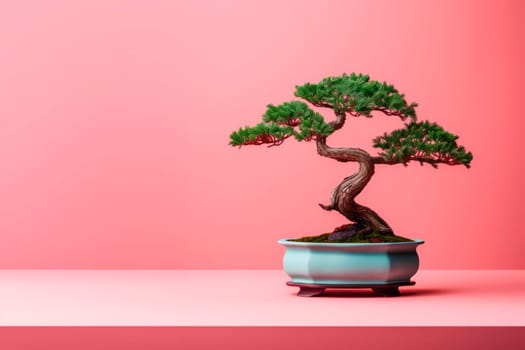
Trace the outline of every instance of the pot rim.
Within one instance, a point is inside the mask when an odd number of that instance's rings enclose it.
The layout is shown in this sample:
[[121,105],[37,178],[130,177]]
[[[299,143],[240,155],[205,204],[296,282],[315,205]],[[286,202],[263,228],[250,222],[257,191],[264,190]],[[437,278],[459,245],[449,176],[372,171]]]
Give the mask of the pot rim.
[[277,243],[286,246],[309,247],[348,247],[352,246],[356,247],[371,246],[377,247],[382,246],[387,246],[410,245],[419,245],[424,243],[426,241],[419,239],[415,239],[410,242],[391,242],[369,243],[348,243],[312,242],[299,242],[291,241],[289,240],[295,238],[284,238],[278,240]]

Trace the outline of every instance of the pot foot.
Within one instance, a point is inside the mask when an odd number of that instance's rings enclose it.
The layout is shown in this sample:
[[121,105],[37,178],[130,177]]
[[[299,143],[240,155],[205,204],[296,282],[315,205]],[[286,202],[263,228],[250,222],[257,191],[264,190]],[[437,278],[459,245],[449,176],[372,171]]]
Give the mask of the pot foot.
[[297,296],[304,297],[311,297],[321,295],[324,293],[325,289],[326,288],[307,287],[301,286],[297,294]]
[[400,296],[399,286],[410,286],[415,284],[415,282],[411,281],[396,282],[384,284],[318,284],[294,282],[290,281],[286,283],[289,286],[300,287],[299,291],[296,295],[303,297],[308,297],[324,295],[329,295],[329,293],[324,294],[326,289],[343,289],[366,288],[370,288],[375,295],[390,297]]
[[373,287],[372,290],[376,295],[387,296],[389,297],[400,296],[401,294],[398,286],[389,286],[387,287]]

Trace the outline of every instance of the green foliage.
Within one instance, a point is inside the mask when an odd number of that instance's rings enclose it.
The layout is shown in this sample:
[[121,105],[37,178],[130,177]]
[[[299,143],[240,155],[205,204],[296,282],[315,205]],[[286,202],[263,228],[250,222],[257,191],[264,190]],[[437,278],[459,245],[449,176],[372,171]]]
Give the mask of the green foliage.
[[302,118],[311,113],[315,113],[303,102],[297,101],[291,101],[289,102],[285,102],[280,105],[276,106],[271,104],[267,105],[267,109],[263,116],[263,121],[267,123],[272,122],[283,124],[294,124],[297,120]]
[[427,121],[421,122],[413,122],[405,124],[405,128],[392,131],[390,134],[385,134],[374,139],[374,146],[383,150],[378,154],[382,157],[389,163],[403,163],[406,165],[409,161],[414,160],[418,161],[422,164],[427,162],[436,168],[438,163],[443,163],[451,165],[462,164],[468,168],[473,158],[472,153],[466,151],[463,146],[459,146],[456,142],[458,136],[451,134],[435,123],[431,123]]
[[260,123],[253,127],[246,127],[242,128],[230,134],[230,145],[234,146],[238,146],[251,144],[276,143],[281,140],[285,139],[293,134],[293,128],[289,126],[284,126],[274,123]]
[[323,116],[309,108],[304,102],[296,101],[290,101],[277,106],[269,104],[263,118],[263,122],[251,127],[247,127],[241,128],[230,135],[230,145],[236,146],[247,145],[258,145],[263,144],[278,145],[284,141],[288,137],[293,136],[299,141],[307,141],[322,137],[327,136],[333,132],[333,127],[329,124],[325,122]]
[[306,103],[299,101],[285,102],[279,105],[269,104],[262,118],[262,122],[254,126],[246,126],[230,134],[230,145],[236,146],[269,144],[270,146],[279,145],[288,138],[293,136],[297,141],[308,141],[326,137],[342,126],[345,121],[344,115],[348,113],[354,116],[362,116],[371,117],[373,111],[379,111],[387,115],[396,116],[403,120],[412,120],[402,128],[374,139],[374,147],[382,149],[374,162],[391,164],[402,163],[406,165],[412,160],[430,164],[435,167],[440,163],[452,165],[461,164],[469,168],[473,157],[463,146],[458,146],[456,142],[458,137],[444,130],[441,126],[427,121],[421,122],[416,121],[415,103],[408,104],[404,97],[391,84],[370,80],[368,75],[351,73],[351,74],[325,78],[316,84],[307,83],[296,87],[295,95],[319,107],[325,107],[333,109],[338,117],[336,121],[329,123],[325,122],[323,116],[310,108]]
[[355,116],[364,115],[362,116],[371,117],[371,111],[380,111],[388,115],[394,115],[399,117],[404,120],[410,118],[415,121],[416,120],[415,103],[408,104],[403,95],[398,92],[393,86],[386,83],[370,80],[369,75],[357,74],[353,73],[349,75],[343,74],[342,76],[325,78],[316,84],[307,83],[301,86],[296,86],[295,96],[302,98],[317,106],[333,108],[336,113],[347,112]]

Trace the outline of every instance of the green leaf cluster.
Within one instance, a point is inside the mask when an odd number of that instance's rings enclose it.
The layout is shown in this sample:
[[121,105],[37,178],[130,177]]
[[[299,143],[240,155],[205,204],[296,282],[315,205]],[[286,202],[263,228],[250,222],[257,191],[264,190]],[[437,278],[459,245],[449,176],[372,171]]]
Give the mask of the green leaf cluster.
[[326,123],[322,115],[312,110],[306,103],[298,101],[290,101],[276,106],[269,104],[262,118],[264,121],[252,127],[244,127],[230,134],[230,145],[237,146],[253,144],[279,144],[287,138],[293,136],[299,141],[314,139],[321,136],[327,136],[333,132],[333,128],[330,124]]
[[428,121],[405,123],[405,128],[395,130],[388,134],[387,133],[374,139],[373,146],[382,150],[379,155],[390,162],[404,163],[406,165],[408,161],[415,160],[422,163],[426,162],[437,168],[437,163],[443,163],[451,165],[458,164],[463,164],[468,168],[473,158],[472,153],[466,151],[463,146],[459,146],[456,142],[458,136],[450,133],[436,123],[431,123]]
[[292,123],[296,120],[301,119],[311,113],[315,113],[303,102],[299,101],[291,101],[289,102],[285,102],[277,106],[270,104],[267,105],[267,109],[263,116],[263,121],[267,123],[274,122],[280,124],[285,124]]
[[293,128],[289,126],[276,124],[277,123],[260,123],[252,127],[246,126],[247,127],[242,127],[238,130],[230,134],[230,145],[234,146],[238,146],[250,144],[276,143],[292,135],[293,133]]
[[336,113],[341,112],[348,112],[354,115],[363,115],[367,117],[371,117],[371,111],[381,111],[387,114],[399,116],[403,119],[410,118],[415,121],[416,120],[415,103],[408,104],[403,95],[398,92],[393,85],[382,82],[371,80],[368,75],[352,73],[349,75],[344,74],[337,77],[329,77],[322,79],[319,83],[315,84],[307,83],[296,87],[295,96],[302,98],[317,106],[333,108]]

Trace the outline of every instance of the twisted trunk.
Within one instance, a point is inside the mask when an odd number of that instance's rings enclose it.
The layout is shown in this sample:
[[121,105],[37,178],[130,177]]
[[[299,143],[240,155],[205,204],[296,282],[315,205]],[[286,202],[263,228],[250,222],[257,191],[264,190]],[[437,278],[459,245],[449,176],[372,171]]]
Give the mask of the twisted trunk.
[[[330,204],[326,205],[320,204],[321,207],[326,210],[336,210],[351,221],[357,224],[358,231],[354,230],[353,234],[360,233],[370,233],[376,231],[386,234],[394,234],[392,230],[389,226],[379,215],[369,208],[355,202],[355,198],[364,188],[374,174],[374,159],[365,151],[358,148],[332,148],[327,145],[325,136],[317,139],[317,150],[320,155],[334,159],[343,162],[354,161],[359,163],[359,170],[354,174],[346,178],[333,190],[330,200]],[[338,120],[333,124],[338,127],[337,122],[344,123],[344,117],[339,116]]]

